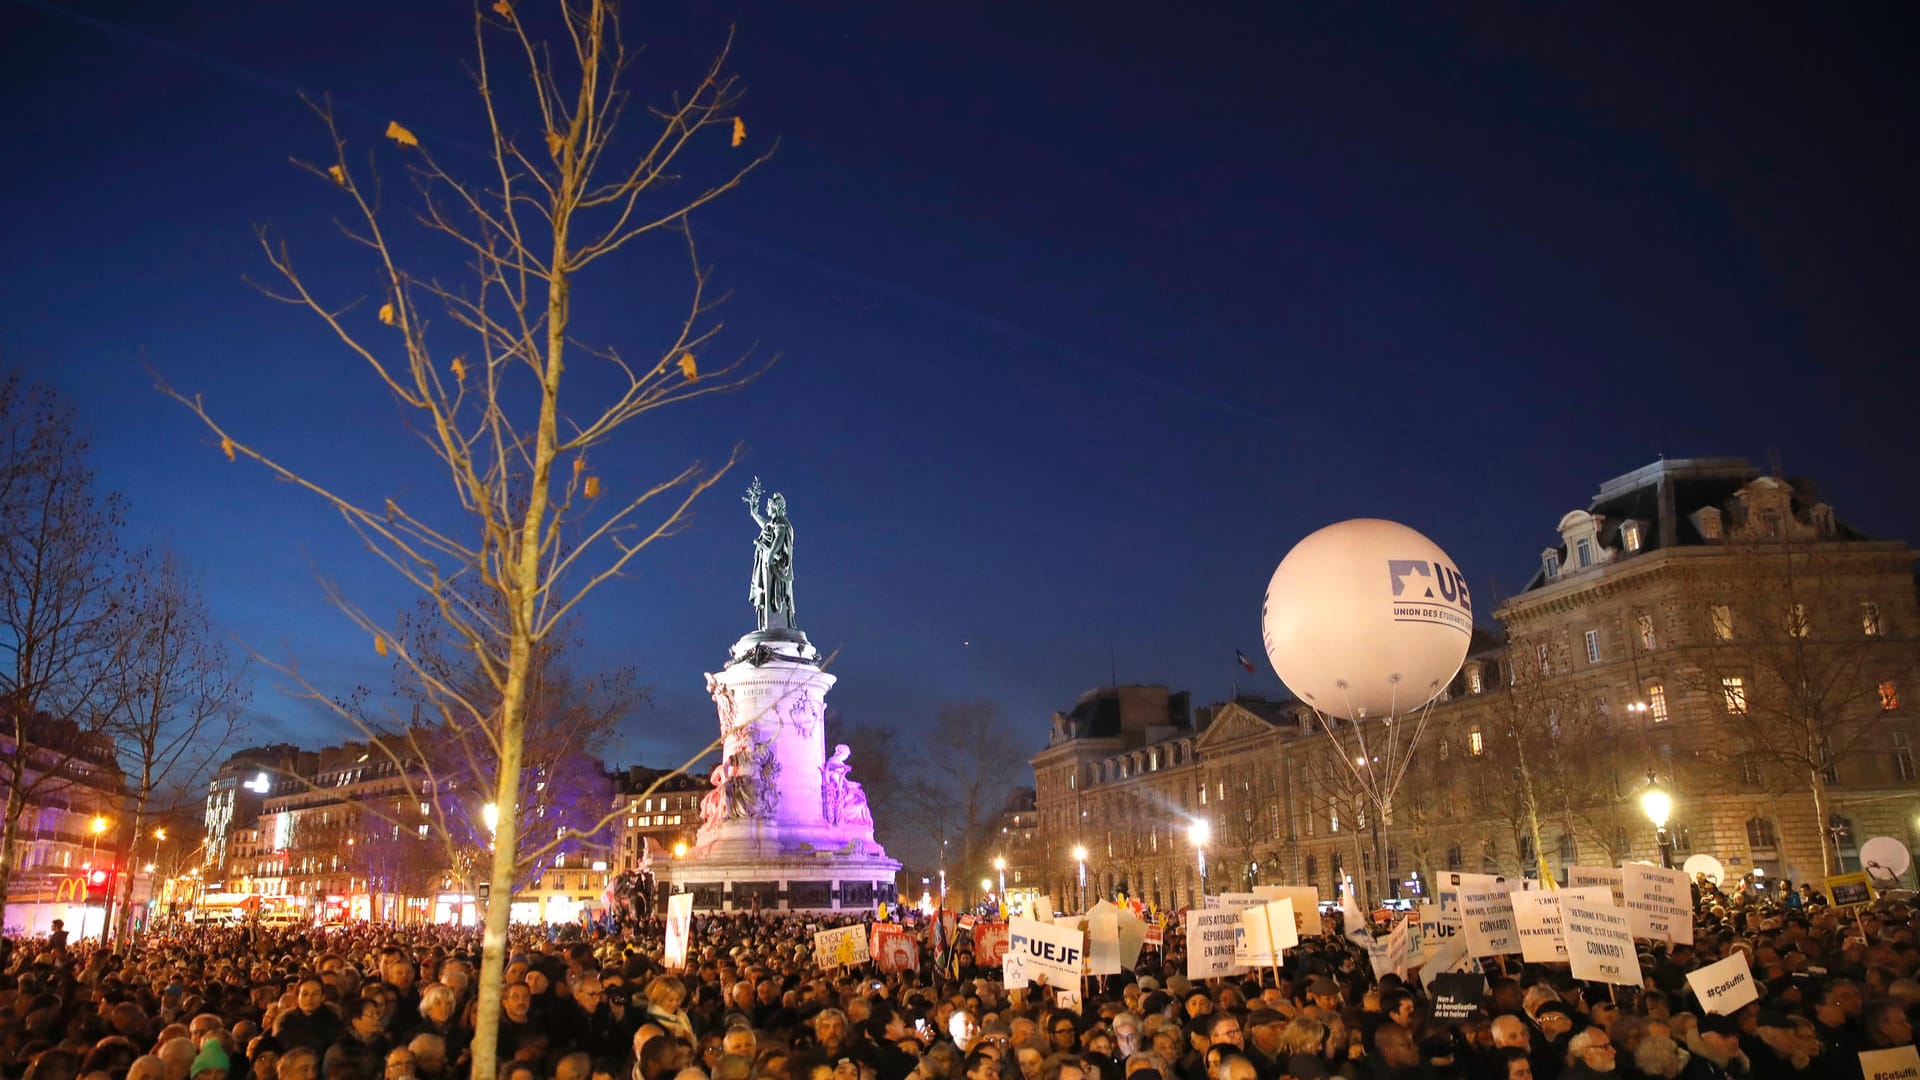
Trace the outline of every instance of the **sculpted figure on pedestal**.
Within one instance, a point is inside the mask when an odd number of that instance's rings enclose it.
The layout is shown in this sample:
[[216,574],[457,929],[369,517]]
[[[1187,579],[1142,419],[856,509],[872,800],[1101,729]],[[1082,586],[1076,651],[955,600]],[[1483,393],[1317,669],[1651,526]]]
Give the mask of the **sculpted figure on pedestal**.
[[743,498],[760,531],[755,543],[755,555],[749,593],[750,602],[756,610],[759,630],[781,628],[795,630],[793,586],[793,527],[787,516],[784,495],[776,493],[766,499],[764,514],[761,508],[762,486],[756,476]]
[[828,823],[871,829],[873,825],[870,809],[862,786],[850,778],[850,748],[845,744],[837,744],[831,758],[822,766],[823,778],[823,813]]

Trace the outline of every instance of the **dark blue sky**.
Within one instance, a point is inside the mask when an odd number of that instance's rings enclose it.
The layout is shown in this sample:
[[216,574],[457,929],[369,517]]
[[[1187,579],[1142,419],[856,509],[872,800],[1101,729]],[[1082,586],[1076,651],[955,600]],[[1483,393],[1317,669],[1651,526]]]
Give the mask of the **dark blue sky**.
[[[744,594],[751,530],[736,496],[753,472],[790,496],[798,532],[798,611],[817,644],[840,652],[835,703],[850,716],[919,729],[943,701],[994,698],[1040,742],[1048,713],[1111,675],[1226,695],[1234,648],[1256,651],[1259,598],[1275,562],[1304,533],[1349,515],[1393,516],[1429,533],[1471,576],[1483,605],[1522,584],[1559,515],[1655,455],[1744,455],[1817,477],[1843,517],[1874,534],[1920,539],[1912,480],[1920,236],[1913,7],[1520,5],[1441,13],[1426,5],[695,4],[630,6],[627,36],[650,47],[632,86],[647,101],[677,87],[735,22],[751,137],[783,140],[775,163],[697,221],[730,302],[727,341],[781,352],[782,363],[749,390],[649,420],[600,459],[611,483],[638,484],[746,441],[748,466],[585,614],[595,659],[631,663],[658,692],[620,752],[656,760],[713,735],[701,677],[751,621]],[[374,284],[326,226],[331,193],[286,163],[323,148],[295,90],[333,94],[355,145],[372,146],[391,117],[452,155],[478,132],[463,73],[471,29],[461,4],[7,2],[1,114],[8,118],[0,356],[65,390],[96,437],[100,475],[129,496],[134,541],[173,544],[201,575],[222,625],[253,648],[294,658],[325,686],[380,685],[384,664],[320,596],[319,571],[376,611],[399,611],[409,599],[316,503],[222,458],[142,374],[148,362],[269,450],[363,497],[435,490],[382,395],[312,321],[247,287],[267,271],[249,230],[270,222],[343,298]],[[652,340],[680,278],[668,260],[631,262],[590,292],[594,336],[635,349]],[[333,738],[263,677],[253,708],[260,737]],[[1266,666],[1244,685],[1278,691]]]

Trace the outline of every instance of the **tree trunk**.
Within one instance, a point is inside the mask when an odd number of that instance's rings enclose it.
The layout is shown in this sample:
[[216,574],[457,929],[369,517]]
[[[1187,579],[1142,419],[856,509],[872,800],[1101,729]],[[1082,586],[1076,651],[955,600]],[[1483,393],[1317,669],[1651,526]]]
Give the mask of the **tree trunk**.
[[131,837],[121,872],[124,879],[121,891],[121,909],[117,919],[116,938],[124,943],[131,941],[132,902],[136,875],[139,865],[137,859],[138,841],[145,826],[148,797],[143,791],[139,797],[134,808]]
[[1821,769],[1816,768],[1809,773],[1809,780],[1815,820],[1814,829],[1821,845],[1822,861],[1825,876],[1832,877],[1839,873],[1838,853],[1829,824],[1826,802],[1825,778]]
[[526,663],[530,650],[516,642],[503,705],[499,769],[493,796],[497,814],[483,933],[483,947],[472,1053],[472,1077],[493,1077],[497,1070],[498,1029],[504,986],[504,969],[508,951],[508,928],[517,860],[518,824],[516,810],[520,780],[524,718],[523,711]]
[[8,789],[3,828],[0,828],[0,927],[5,926],[5,916],[15,868],[15,846],[19,823],[24,815],[26,803],[16,784],[9,783]]

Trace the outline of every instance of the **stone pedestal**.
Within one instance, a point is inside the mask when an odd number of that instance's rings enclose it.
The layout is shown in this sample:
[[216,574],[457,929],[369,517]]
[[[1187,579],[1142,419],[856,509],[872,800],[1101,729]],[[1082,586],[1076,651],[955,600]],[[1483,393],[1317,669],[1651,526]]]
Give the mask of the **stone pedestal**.
[[851,776],[846,753],[830,754],[824,736],[825,695],[837,680],[818,666],[818,655],[801,631],[780,629],[750,633],[736,642],[723,669],[707,676],[723,735],[722,762],[710,773],[712,787],[702,801],[702,824],[690,852],[664,867],[669,892],[692,891],[696,910],[868,910],[879,900],[893,901],[898,864],[876,842],[864,794]]

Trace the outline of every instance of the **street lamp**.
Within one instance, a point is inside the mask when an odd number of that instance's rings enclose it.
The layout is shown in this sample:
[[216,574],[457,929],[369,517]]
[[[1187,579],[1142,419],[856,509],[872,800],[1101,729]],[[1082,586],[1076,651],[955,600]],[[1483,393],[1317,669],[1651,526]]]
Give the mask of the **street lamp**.
[[1191,824],[1188,830],[1188,837],[1195,848],[1197,855],[1201,894],[1204,899],[1207,889],[1207,877],[1206,846],[1210,838],[1210,826],[1205,820],[1197,820]]
[[1077,910],[1086,911],[1086,862],[1088,855],[1087,849],[1082,845],[1076,845],[1072,850],[1072,854],[1078,865],[1078,880],[1079,902]]
[[1673,869],[1671,840],[1667,828],[1672,805],[1671,797],[1660,787],[1654,772],[1650,769],[1647,776],[1648,785],[1640,797],[1642,809],[1656,829],[1656,838],[1663,868]]
[[482,819],[490,834],[489,846],[493,847],[499,821],[499,811],[496,803],[489,802],[482,808]]
[[1005,878],[1006,860],[1000,856],[996,856],[993,860],[992,864],[998,875],[999,887],[999,894],[1004,896],[1005,892]]

